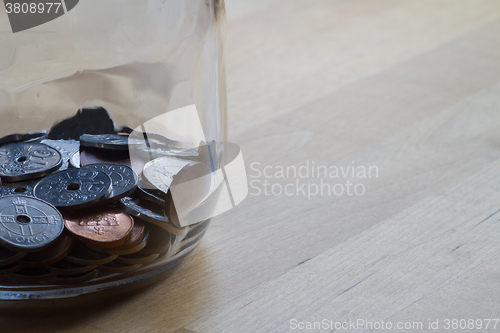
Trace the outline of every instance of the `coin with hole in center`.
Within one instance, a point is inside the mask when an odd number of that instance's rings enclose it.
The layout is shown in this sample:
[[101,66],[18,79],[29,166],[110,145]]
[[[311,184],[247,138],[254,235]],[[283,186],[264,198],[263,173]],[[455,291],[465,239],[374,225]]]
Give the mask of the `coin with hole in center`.
[[4,196],[10,195],[14,195],[33,196],[33,189],[37,182],[36,180],[28,180],[30,181],[20,182],[8,183],[4,183],[0,189],[0,193]]
[[73,140],[53,140],[45,139],[40,142],[54,148],[61,153],[62,159],[62,164],[58,171],[67,170],[70,165],[70,159],[73,153],[78,152],[80,144],[79,141]]
[[64,225],[62,216],[58,210],[52,205],[40,199],[26,196],[7,196],[0,199],[0,243],[6,247],[15,251],[26,252],[30,252],[37,251],[47,246],[57,239],[64,229]]
[[131,167],[125,165],[109,163],[98,163],[98,164],[85,165],[82,169],[94,170],[98,170],[104,172],[111,178],[112,182],[112,190],[110,195],[106,199],[106,201],[112,201],[117,200],[126,196],[134,191],[136,187],[137,180],[137,176]]
[[97,170],[79,169],[68,169],[48,176],[40,180],[35,186],[33,192],[34,196],[50,203],[62,210],[74,209],[78,209],[91,206],[105,199],[111,192],[111,179],[106,173]]
[[62,156],[56,149],[41,143],[15,143],[0,147],[0,175],[2,181],[9,182],[23,181],[31,179],[41,178],[57,170],[62,164]]
[[119,246],[128,241],[134,226],[134,221],[132,217],[119,209],[105,206],[99,206],[93,207],[84,211],[75,211],[64,215],[64,220],[66,229],[83,242],[92,246],[102,248],[111,248]]

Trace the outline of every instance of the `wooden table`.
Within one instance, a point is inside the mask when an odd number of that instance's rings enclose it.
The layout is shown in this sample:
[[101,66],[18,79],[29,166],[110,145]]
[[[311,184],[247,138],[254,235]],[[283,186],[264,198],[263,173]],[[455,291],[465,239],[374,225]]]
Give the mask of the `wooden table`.
[[[316,322],[333,326],[365,319],[366,324],[339,331],[361,331],[370,328],[366,322],[391,324],[393,328],[377,331],[398,332],[396,324],[415,325],[408,331],[444,331],[448,319],[480,320],[484,328],[473,332],[499,331],[500,323],[485,330],[486,319],[500,319],[500,12],[500,2],[493,0],[227,0],[230,141],[241,145],[251,186],[249,196],[241,205],[214,220],[198,250],[160,283],[108,305],[44,312],[34,308],[21,315],[2,315],[1,332],[252,332],[286,332]],[[327,167],[329,174],[312,177],[312,166]],[[357,174],[361,167],[372,168],[372,174],[364,178]],[[355,167],[356,173],[343,176],[340,168]],[[289,169],[288,177],[281,177],[280,168]],[[330,175],[337,167],[340,172],[338,179]],[[338,192],[326,194],[326,184]],[[333,331],[330,326],[310,331]],[[315,186],[325,192],[313,195]],[[438,321],[439,330],[428,327]],[[292,174],[302,168],[302,176]],[[304,177],[307,164],[311,173]]]

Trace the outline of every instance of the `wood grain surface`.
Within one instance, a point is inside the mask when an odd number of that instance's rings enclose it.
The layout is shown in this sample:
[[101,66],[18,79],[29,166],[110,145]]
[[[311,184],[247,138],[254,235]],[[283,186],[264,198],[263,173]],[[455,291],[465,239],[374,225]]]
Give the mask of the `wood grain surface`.
[[[194,333],[272,332],[307,331],[292,328],[292,323],[329,321],[342,323],[361,319],[373,322],[422,323],[422,329],[412,328],[412,332],[443,332],[446,319],[500,319],[500,2],[493,0],[227,0],[229,140],[241,145],[250,181],[255,181],[246,200],[236,208],[214,219],[198,249],[164,278],[148,288],[96,304],[53,310],[35,306],[23,312],[5,310],[0,317],[0,332],[165,332]],[[308,164],[328,167],[375,167],[378,173],[364,179],[348,173],[345,178],[276,176],[278,168],[298,169]],[[322,182],[363,184],[364,195],[305,195],[296,189],[297,182],[312,190]],[[295,193],[277,195],[277,190],[291,184]],[[473,332],[499,332],[500,323],[485,328]],[[264,194],[264,180],[274,187],[275,193]],[[363,326],[340,331],[362,332],[372,330]],[[439,321],[439,330],[429,329],[429,322]],[[309,332],[332,332],[333,328],[316,328]],[[258,172],[268,165],[268,178]],[[395,328],[375,331],[401,332]]]

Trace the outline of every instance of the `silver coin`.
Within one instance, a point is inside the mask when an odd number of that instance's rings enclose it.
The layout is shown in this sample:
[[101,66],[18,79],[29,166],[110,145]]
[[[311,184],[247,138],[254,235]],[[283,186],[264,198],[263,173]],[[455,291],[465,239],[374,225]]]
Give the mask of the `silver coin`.
[[55,207],[48,203],[37,198],[25,196],[7,196],[0,199],[0,242],[6,247],[16,251],[37,251],[47,246],[55,240],[62,232],[64,227],[64,223],[62,215]]
[[111,178],[112,182],[112,190],[111,194],[107,197],[106,201],[110,200],[110,201],[119,199],[124,197],[131,193],[135,190],[137,182],[137,176],[131,167],[125,165],[109,163],[100,163],[96,164],[92,164],[82,167],[82,169],[97,170],[101,171],[105,173]]
[[101,171],[84,169],[69,169],[48,176],[42,179],[36,184],[33,192],[35,197],[42,199],[52,204],[60,209],[77,209],[90,206],[102,201],[111,193],[111,179],[107,174]]
[[85,134],[80,137],[80,142],[81,146],[86,147],[98,148],[102,149],[115,150],[128,150],[130,145],[143,145],[143,141],[136,139],[131,138],[130,141],[128,136],[113,134],[109,134],[93,135]]
[[0,176],[3,181],[10,182],[21,181],[39,178],[47,175],[58,169],[62,163],[62,156],[57,150],[47,145],[40,143],[15,143],[0,147]]
[[166,195],[162,193],[157,193],[161,191],[157,191],[137,186],[135,193],[140,197],[146,200],[148,200],[155,204],[159,205],[164,206],[166,202],[164,196]]
[[135,192],[138,196],[142,198],[150,201],[162,207],[165,207],[166,194],[159,190],[153,188],[156,188],[144,179],[142,174],[138,176],[137,187]]
[[146,147],[154,147],[158,148],[162,147],[163,149],[167,148],[180,149],[190,149],[194,148],[194,144],[192,142],[175,140],[166,137],[158,133],[146,132],[132,131],[130,134],[130,138],[141,140]]
[[172,225],[170,221],[167,219],[162,211],[158,211],[154,209],[145,201],[139,198],[135,198],[125,197],[118,202],[118,206],[123,210],[133,216],[143,220],[161,227],[167,231],[177,235],[184,235],[188,232],[183,229],[180,229]]
[[69,163],[70,167],[75,168],[80,168],[81,164],[80,159],[80,153],[81,152],[77,151],[70,156]]
[[165,193],[167,193],[173,181],[174,176],[178,174],[185,167],[190,165],[195,164],[195,162],[173,158],[166,157],[162,157],[153,160],[145,164],[143,171],[143,175],[145,179],[157,189]]
[[1,196],[16,195],[34,196],[33,195],[33,191],[35,184],[36,186],[37,181],[30,180],[30,181],[21,182],[7,183],[3,183],[1,189],[0,187],[0,192]]
[[168,219],[164,215],[162,210],[161,212],[161,207],[158,207],[158,209],[154,209],[151,205],[148,205],[146,201],[136,198],[124,197],[119,202],[119,206],[126,212],[132,215],[149,222],[157,224],[158,222],[163,223],[169,223]]
[[34,132],[22,134],[11,134],[0,138],[0,145],[11,143],[22,142],[38,142],[47,136],[48,132],[47,131],[44,131],[40,132]]
[[80,142],[75,140],[53,140],[45,139],[40,142],[54,148],[60,152],[63,160],[61,166],[57,171],[62,171],[68,169],[70,162],[70,158],[75,152],[79,153]]
[[138,147],[134,152],[137,156],[137,157],[148,160],[151,160],[162,157],[171,157],[190,160],[197,161],[201,158],[200,157],[198,151],[194,149],[175,149],[167,148],[169,149],[161,148],[154,148],[143,146],[145,147]]

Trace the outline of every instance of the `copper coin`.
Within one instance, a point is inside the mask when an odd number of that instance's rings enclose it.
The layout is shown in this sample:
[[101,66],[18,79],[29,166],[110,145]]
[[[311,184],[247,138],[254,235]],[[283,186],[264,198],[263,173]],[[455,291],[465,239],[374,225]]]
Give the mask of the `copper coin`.
[[42,267],[50,265],[55,263],[63,259],[70,251],[72,247],[74,239],[67,234],[63,234],[52,244],[47,248],[41,251],[27,254],[20,262],[23,265],[27,267]]
[[128,249],[122,250],[106,249],[106,250],[108,254],[125,255],[133,254],[138,252],[142,250],[147,245],[148,237],[148,231],[146,231],[140,243],[133,247]]
[[127,255],[136,253],[142,250],[146,245],[148,240],[149,230],[150,229],[146,228],[142,236],[142,238],[138,244],[132,247],[124,249],[120,249],[121,247],[106,249],[102,249],[94,247],[88,246],[94,251],[106,254],[115,255]]
[[131,216],[116,208],[97,206],[84,211],[73,212],[69,213],[64,216],[65,224],[66,228],[73,234],[82,241],[93,246],[101,248],[112,248],[124,244],[129,238],[132,232],[134,225],[134,221]]
[[126,250],[134,247],[138,245],[143,239],[146,227],[144,222],[140,221],[136,221],[138,222],[134,224],[132,231],[128,240],[123,244],[119,246],[111,248],[109,248],[109,250],[118,251]]

